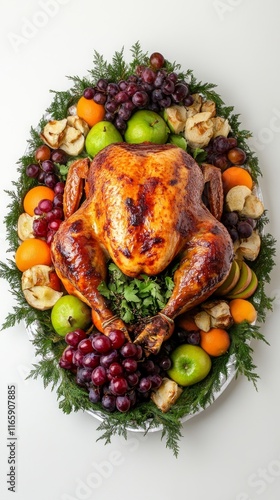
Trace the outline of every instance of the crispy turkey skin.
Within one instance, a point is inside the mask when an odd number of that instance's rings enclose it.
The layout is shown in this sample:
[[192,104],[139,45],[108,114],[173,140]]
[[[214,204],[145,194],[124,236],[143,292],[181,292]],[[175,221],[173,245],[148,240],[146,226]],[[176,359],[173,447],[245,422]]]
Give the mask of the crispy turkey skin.
[[88,197],[78,210],[62,223],[54,238],[52,249],[53,263],[67,290],[81,298],[90,305],[99,316],[107,334],[114,328],[121,328],[127,333],[126,325],[118,318],[114,317],[105,300],[98,292],[98,286],[106,277],[106,264],[109,258],[128,276],[137,277],[142,274],[155,275],[163,271],[177,256],[181,262],[174,275],[175,286],[171,297],[163,310],[148,323],[135,341],[144,345],[148,352],[157,352],[162,342],[173,333],[173,318],[200,303],[210,296],[227,276],[233,259],[233,247],[228,231],[210,212],[202,202],[204,183],[202,170],[190,155],[174,145],[156,145],[148,143],[134,145],[119,143],[107,147],[98,154],[91,163],[88,178]]

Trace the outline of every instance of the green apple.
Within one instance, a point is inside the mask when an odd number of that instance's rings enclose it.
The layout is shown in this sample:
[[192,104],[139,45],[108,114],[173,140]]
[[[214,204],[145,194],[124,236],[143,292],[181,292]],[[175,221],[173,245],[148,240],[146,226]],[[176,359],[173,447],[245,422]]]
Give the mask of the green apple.
[[135,112],[132,116],[127,122],[127,128],[124,134],[125,142],[132,144],[137,144],[145,142],[149,142],[157,144],[162,144],[166,143],[170,131],[162,117],[158,114],[152,111],[148,110],[140,110]]
[[115,126],[111,122],[105,121],[100,121],[93,126],[88,133],[86,137],[85,143],[85,147],[87,152],[89,156],[93,157],[100,151],[107,146],[114,143],[123,142],[123,139],[120,133]]
[[167,372],[169,377],[183,387],[192,385],[204,379],[208,374],[211,368],[212,363],[210,357],[200,346],[188,344],[182,344],[173,350],[170,356],[172,362],[172,366]]
[[187,142],[185,138],[182,135],[178,134],[170,134],[168,141],[170,143],[179,147],[185,151],[186,151],[187,147]]
[[51,314],[51,322],[54,329],[58,335],[65,336],[69,332],[74,330],[78,328],[85,329],[90,325],[91,321],[91,310],[89,306],[88,306],[78,298],[74,296],[70,295],[64,295],[56,302],[52,309]]

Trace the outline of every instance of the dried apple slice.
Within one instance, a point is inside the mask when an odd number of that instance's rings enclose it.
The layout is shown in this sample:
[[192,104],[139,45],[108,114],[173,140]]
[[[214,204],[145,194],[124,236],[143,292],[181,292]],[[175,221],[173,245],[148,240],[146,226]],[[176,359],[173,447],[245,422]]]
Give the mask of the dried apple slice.
[[227,137],[231,129],[229,123],[227,119],[218,116],[213,118],[214,125],[214,129],[213,138],[214,138],[221,135],[225,137]]
[[181,387],[174,381],[168,378],[164,378],[161,385],[157,390],[152,393],[151,398],[158,408],[165,414],[170,408],[177,400],[183,392]]
[[28,214],[24,212],[19,216],[17,226],[17,230],[18,236],[21,241],[25,241],[27,239],[34,238],[33,229],[33,222],[35,217],[31,216]]
[[42,310],[46,310],[52,308],[60,297],[61,297],[63,293],[57,291],[46,285],[41,286],[35,286],[29,289],[23,290],[24,296],[29,305],[37,309]]
[[177,134],[184,131],[185,125],[187,118],[187,114],[186,109],[184,106],[174,105],[165,109],[163,113],[163,116],[172,133]]
[[67,118],[60,120],[52,120],[47,123],[43,129],[42,133],[40,135],[41,138],[44,142],[46,144],[52,148],[59,148],[60,144],[62,141],[65,134],[65,131],[67,123]]
[[52,267],[44,265],[36,265],[23,272],[21,283],[23,293],[27,302],[34,308],[42,310],[50,309],[63,294],[59,289],[58,291],[57,280],[53,280],[54,271]]
[[69,155],[72,156],[78,156],[82,151],[84,147],[85,139],[85,138],[81,131],[71,126],[67,126],[65,134],[63,140],[60,144],[59,147]]
[[236,251],[236,255],[240,258],[242,259],[246,259],[250,261],[254,261],[257,257],[259,254],[261,246],[261,239],[259,234],[258,231],[254,230],[252,234],[249,238],[242,240],[241,241]]
[[210,112],[200,112],[193,116],[188,118],[186,122],[185,129],[185,137],[188,143],[191,148],[203,147],[207,146],[210,140],[213,136],[214,128],[214,123]]
[[77,115],[71,115],[67,117],[67,125],[73,127],[79,131],[85,136],[86,136],[90,129],[87,123],[81,118]]

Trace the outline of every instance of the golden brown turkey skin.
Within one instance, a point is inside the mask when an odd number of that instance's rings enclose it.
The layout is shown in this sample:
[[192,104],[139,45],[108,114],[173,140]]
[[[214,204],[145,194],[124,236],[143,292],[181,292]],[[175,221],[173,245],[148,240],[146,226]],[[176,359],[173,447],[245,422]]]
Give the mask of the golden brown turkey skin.
[[136,277],[143,273],[155,275],[163,271],[176,256],[181,260],[174,277],[175,287],[171,297],[161,315],[156,317],[137,338],[137,342],[143,342],[153,353],[159,348],[158,344],[172,333],[172,321],[176,316],[200,303],[215,291],[228,274],[233,257],[232,242],[226,229],[206,208],[201,201],[204,184],[202,171],[192,157],[176,146],[147,144],[133,145],[122,143],[109,146],[100,152],[91,163],[88,180],[88,198],[77,211],[61,224],[52,244],[52,256],[55,267],[65,283],[69,282],[73,290],[97,311],[103,321],[107,321],[111,313],[97,290],[98,285],[106,276],[106,260],[110,257],[127,276]]
[[203,177],[199,168],[193,161],[189,168],[180,149],[168,146],[144,145],[129,145],[124,143],[107,149],[96,157],[89,174],[89,212],[95,233],[99,241],[106,249],[111,257],[122,271],[129,276],[134,277],[144,273],[155,275],[164,270],[182,248],[186,237],[197,230],[193,215],[196,206],[200,204],[200,199],[203,188]]

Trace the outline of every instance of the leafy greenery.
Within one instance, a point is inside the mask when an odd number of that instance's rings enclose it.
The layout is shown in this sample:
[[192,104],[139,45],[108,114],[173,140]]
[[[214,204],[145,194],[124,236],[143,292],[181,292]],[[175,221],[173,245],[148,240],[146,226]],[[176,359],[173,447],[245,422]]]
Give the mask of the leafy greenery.
[[[132,279],[123,274],[119,268],[113,262],[108,265],[109,276],[107,282],[102,282],[98,289],[102,295],[109,300],[112,310],[119,315],[124,322],[129,324],[136,323],[143,318],[152,316],[162,309],[171,295],[174,285],[172,277],[174,270],[174,266],[171,271],[167,270],[159,275],[154,277],[149,277],[146,275],[142,275],[138,278]],[[168,271],[172,275],[168,276]]]
[[[201,148],[195,148],[192,153],[193,158],[194,158],[199,165],[205,161],[207,156],[207,154],[205,150]],[[187,148],[187,152],[190,153],[188,150]]]
[[[27,304],[21,290],[21,274],[11,259],[6,263],[0,263],[0,277],[7,281],[16,304],[4,323],[2,329],[11,327],[20,321],[24,321],[30,333],[36,353],[40,360],[33,366],[29,377],[43,379],[44,385],[56,390],[59,406],[66,413],[79,410],[98,411],[104,418],[98,428],[101,434],[99,439],[104,439],[107,444],[115,434],[127,437],[127,428],[135,428],[142,427],[146,433],[152,428],[161,428],[161,436],[165,439],[166,445],[177,457],[182,427],[182,419],[211,404],[220,388],[223,380],[232,375],[232,362],[237,376],[242,374],[256,386],[258,377],[253,360],[253,350],[251,344],[253,340],[266,341],[257,325],[251,325],[245,322],[230,328],[231,344],[229,352],[213,360],[211,370],[206,379],[184,390],[182,395],[165,415],[150,401],[139,405],[128,413],[107,414],[99,404],[94,405],[89,400],[87,391],[75,383],[75,377],[71,372],[61,369],[58,362],[65,347],[64,339],[56,335],[52,328],[49,311],[35,310]],[[131,48],[132,62],[126,63],[123,49],[114,54],[111,63],[107,62],[102,55],[95,51],[93,57],[93,67],[85,78],[70,76],[72,88],[58,92],[51,90],[53,100],[36,128],[31,128],[26,152],[18,162],[18,181],[13,183],[14,190],[7,192],[11,200],[5,220],[10,252],[15,252],[18,245],[17,226],[18,217],[23,211],[22,200],[27,191],[37,182],[26,176],[25,170],[28,164],[35,161],[34,152],[42,143],[40,132],[47,121],[46,116],[58,119],[64,118],[69,107],[77,101],[86,87],[94,85],[99,78],[107,78],[111,81],[119,81],[136,72],[137,65],[148,64],[148,54],[142,51],[140,44],[136,42]],[[142,276],[138,279],[127,278],[111,261],[108,267],[109,279],[100,285],[99,290],[110,303],[111,307],[125,322],[133,324],[157,313],[164,305],[172,293],[175,262],[162,273],[155,277]],[[191,93],[200,93],[207,99],[214,100],[219,115],[228,119],[232,129],[232,134],[237,137],[239,146],[246,151],[248,164],[255,180],[261,175],[257,157],[248,147],[247,141],[251,136],[250,132],[242,129],[239,115],[235,114],[233,106],[226,106],[216,91],[216,84],[198,82],[190,69],[183,73],[179,64],[166,61],[166,70],[178,72],[179,76],[189,82]],[[275,238],[263,231],[268,220],[266,212],[257,223],[262,235],[261,250],[257,259],[249,264],[257,275],[259,284],[255,294],[250,299],[258,311],[258,322],[264,322],[268,310],[272,310],[273,301],[265,293],[265,284],[269,283],[275,257]],[[205,150],[199,148],[192,152],[198,164],[205,160]],[[57,167],[61,180],[66,178],[69,164]]]
[[249,381],[252,381],[257,390],[257,380],[259,377],[255,370],[256,370],[256,366],[253,362],[253,349],[250,344],[252,340],[261,340],[268,344],[268,342],[260,331],[260,327],[256,325],[252,325],[245,321],[239,325],[233,325],[230,332],[231,334],[231,352],[234,353],[237,373],[241,375],[245,375]]

